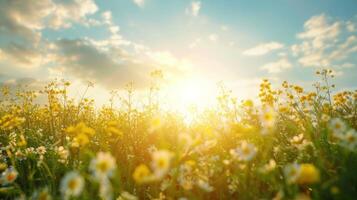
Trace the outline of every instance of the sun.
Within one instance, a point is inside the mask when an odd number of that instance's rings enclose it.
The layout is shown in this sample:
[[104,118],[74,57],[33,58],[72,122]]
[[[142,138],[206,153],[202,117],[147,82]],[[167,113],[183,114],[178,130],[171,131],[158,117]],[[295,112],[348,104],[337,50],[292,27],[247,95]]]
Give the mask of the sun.
[[177,91],[177,95],[178,99],[183,105],[192,106],[199,105],[203,103],[203,104],[207,103],[204,101],[206,101],[204,92],[205,88],[196,81],[187,81],[178,86]]
[[180,112],[186,113],[193,107],[199,109],[203,109],[208,107],[213,104],[215,99],[216,93],[216,84],[204,79],[195,77],[195,78],[182,79],[178,81],[166,88],[166,92],[167,94],[169,107],[173,110],[182,111]]

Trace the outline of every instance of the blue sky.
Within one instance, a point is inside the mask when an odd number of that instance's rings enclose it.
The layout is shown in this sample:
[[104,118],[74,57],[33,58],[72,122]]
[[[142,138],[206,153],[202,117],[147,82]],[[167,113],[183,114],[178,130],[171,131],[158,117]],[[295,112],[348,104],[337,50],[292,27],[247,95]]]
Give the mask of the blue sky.
[[209,89],[219,81],[223,81],[239,95],[247,97],[257,93],[256,89],[261,78],[269,78],[276,84],[285,80],[307,86],[317,79],[312,75],[315,70],[325,66],[334,69],[337,77],[335,81],[341,89],[345,88],[352,89],[357,88],[357,37],[357,0],[279,0],[269,1],[247,0],[203,0],[199,1],[183,0],[108,0],[104,1],[82,0],[45,0],[38,2],[16,0],[10,1],[0,0],[0,81],[6,84],[20,84],[22,79],[38,83],[45,82],[56,77],[68,79],[81,85],[89,80],[95,82],[103,93],[108,90],[122,88],[128,81],[134,81],[139,89],[145,88],[150,81],[148,75],[152,70],[161,69],[165,74],[165,84],[172,90],[185,82],[201,81],[192,83]]

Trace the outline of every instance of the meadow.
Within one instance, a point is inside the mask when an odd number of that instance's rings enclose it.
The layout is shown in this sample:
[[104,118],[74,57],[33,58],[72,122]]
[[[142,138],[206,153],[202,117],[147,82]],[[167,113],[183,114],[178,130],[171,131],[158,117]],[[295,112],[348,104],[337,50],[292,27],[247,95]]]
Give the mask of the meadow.
[[[112,97],[109,102],[99,109],[95,108],[95,99],[88,99],[85,94],[78,100],[68,97],[68,91],[72,84],[62,79],[51,82],[40,90],[30,90],[25,87],[14,89],[3,86],[0,102],[0,199],[106,199],[128,200],[145,199],[275,199],[357,199],[357,91],[339,91],[332,83],[334,78],[331,70],[325,69],[316,72],[316,82],[310,92],[299,86],[285,81],[278,87],[273,87],[268,80],[262,80],[258,100],[238,100],[228,88],[222,87],[217,98],[217,104],[202,111],[191,111],[192,118],[188,123],[184,115],[161,108],[160,99],[156,98],[160,92],[160,86],[151,86],[148,101],[139,106],[135,97],[136,92],[132,84],[127,84],[126,93],[119,98]],[[46,99],[45,103],[36,101],[40,97]]]

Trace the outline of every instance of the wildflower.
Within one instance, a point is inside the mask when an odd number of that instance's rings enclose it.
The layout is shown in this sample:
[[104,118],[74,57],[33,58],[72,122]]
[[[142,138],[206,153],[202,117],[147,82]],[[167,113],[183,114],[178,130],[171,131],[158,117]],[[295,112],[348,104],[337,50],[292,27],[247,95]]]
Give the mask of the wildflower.
[[112,200],[113,196],[113,191],[110,181],[107,179],[105,178],[101,180],[99,190],[99,195],[100,199],[105,200]]
[[7,168],[7,164],[6,163],[2,163],[1,161],[0,166],[0,171],[2,171],[6,169]]
[[149,123],[149,127],[148,131],[151,133],[154,132],[162,127],[163,123],[160,116],[154,116],[150,121]]
[[121,136],[124,134],[118,129],[118,125],[117,122],[113,121],[111,121],[107,123],[106,131],[109,135],[110,136],[115,135],[113,136],[117,135],[115,136]]
[[285,167],[284,172],[288,183],[297,183],[301,185],[307,184],[311,184],[319,182],[320,178],[320,175],[318,169],[312,164],[298,164],[294,163]]
[[84,146],[89,143],[89,137],[95,134],[95,131],[91,128],[87,126],[82,121],[75,126],[71,126],[66,129],[66,132],[69,134],[74,136],[74,146]]
[[62,178],[60,186],[60,190],[66,199],[67,198],[71,196],[75,196],[75,197],[80,195],[84,187],[84,180],[82,176],[77,172],[75,171],[73,171],[68,173]]
[[27,144],[27,142],[24,136],[25,135],[20,135],[20,140],[17,145],[21,147],[22,146],[26,146]]
[[19,151],[18,149],[15,153],[15,155],[19,160],[26,159],[27,158],[23,152],[19,149]]
[[250,108],[252,108],[254,105],[253,101],[248,99],[249,100],[245,100],[243,103],[243,106]]
[[69,134],[75,135],[81,133],[88,135],[94,135],[94,133],[95,133],[93,129],[88,127],[85,123],[81,122],[79,123],[75,126],[71,126],[66,129],[66,132]]
[[112,173],[116,167],[116,162],[115,160],[110,153],[100,152],[98,152],[96,158],[91,161],[90,165],[90,169],[94,174],[97,178],[99,178],[111,176]]
[[301,132],[301,134],[295,136],[294,135],[290,141],[290,143],[300,149],[304,147],[310,143],[305,139],[304,140],[304,136]]
[[150,170],[146,165],[142,164],[138,166],[137,166],[133,174],[133,177],[136,182],[140,184],[145,183],[151,181],[152,181],[152,177],[153,177]]
[[336,186],[332,186],[330,189],[330,193],[335,195],[339,193],[340,191],[340,189]]
[[257,152],[257,148],[252,144],[245,141],[243,141],[239,147],[230,151],[231,155],[232,155],[242,161],[248,161],[252,160],[255,156]]
[[46,152],[46,148],[43,146],[39,146],[41,147],[37,147],[36,150],[37,154],[42,155],[44,155]]
[[357,131],[353,130],[355,129],[351,129],[346,132],[346,133],[342,138],[342,142],[341,144],[347,148],[351,150],[354,150],[357,146]]
[[300,167],[300,173],[298,177],[297,182],[299,184],[312,184],[320,181],[320,175],[318,170],[314,165],[310,164],[301,164]]
[[32,154],[35,154],[35,149],[33,147],[29,147],[25,149],[25,154],[28,156]]
[[260,121],[262,124],[263,129],[262,134],[266,134],[271,131],[274,127],[276,120],[276,112],[270,107],[266,107],[262,112],[260,116]]
[[13,114],[7,114],[0,118],[0,129],[6,130],[10,131],[16,128],[19,128],[25,121],[25,119],[17,116]]
[[88,144],[89,142],[89,137],[85,134],[81,133],[79,134],[75,137],[73,141],[74,145],[72,146],[76,147],[75,146],[79,147],[80,146],[84,146]]
[[18,175],[18,173],[16,169],[12,167],[10,167],[6,169],[1,175],[1,179],[0,180],[2,181],[0,181],[2,185],[5,185],[13,183],[16,179]]
[[170,163],[173,156],[173,155],[170,151],[164,150],[160,150],[153,152],[151,156],[152,158],[152,163],[151,163],[153,170],[154,168],[154,173],[157,178],[162,178],[168,171],[170,167]]
[[323,113],[321,116],[321,120],[324,122],[326,122],[330,120],[330,116],[326,114]]
[[37,191],[34,192],[31,199],[36,200],[34,199],[39,200],[52,200],[52,198],[48,190],[48,188],[44,188],[44,189]]
[[60,146],[56,148],[56,151],[59,157],[58,162],[63,163],[63,164],[67,162],[68,154],[69,156],[69,151],[64,148],[63,146]]
[[284,169],[284,174],[286,178],[288,183],[291,184],[291,183],[295,183],[298,177],[299,177],[300,171],[300,165],[299,165],[296,163],[288,165]]
[[264,174],[265,173],[273,171],[276,167],[276,163],[274,159],[270,159],[268,163],[263,166],[261,170]]
[[342,135],[345,130],[346,132],[346,125],[342,120],[338,118],[334,118],[333,120],[332,118],[329,124],[329,127],[332,132],[333,135],[338,138]]
[[173,156],[174,155],[170,152],[166,150],[160,150],[152,153],[152,168],[154,169],[154,173],[157,177],[158,178],[162,178],[168,171],[170,166],[170,162]]
[[192,170],[193,172],[193,168],[196,164],[195,161],[191,160],[189,160],[187,161],[179,167],[179,171],[178,180],[179,184],[186,190],[188,190],[192,189],[194,184],[194,180]]
[[202,179],[199,179],[197,182],[197,186],[207,192],[212,192],[214,189],[208,182]]

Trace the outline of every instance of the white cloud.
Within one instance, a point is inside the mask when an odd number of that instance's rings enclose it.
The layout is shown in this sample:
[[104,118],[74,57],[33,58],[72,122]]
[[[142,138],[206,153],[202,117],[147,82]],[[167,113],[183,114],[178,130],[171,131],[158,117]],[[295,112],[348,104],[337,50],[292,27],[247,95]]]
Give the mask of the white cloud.
[[351,68],[355,66],[355,64],[349,63],[347,62],[340,65],[335,66],[338,68]]
[[264,65],[261,69],[269,71],[267,72],[270,73],[279,73],[283,71],[284,70],[288,69],[292,67],[292,65],[289,61],[289,60],[285,58],[282,58],[278,60],[279,61],[269,63]]
[[230,30],[229,29],[228,26],[224,25],[222,25],[221,28],[221,30],[226,31]]
[[148,51],[147,54],[151,60],[155,62],[157,64],[172,72],[171,70],[175,71],[180,73],[184,71],[188,71],[192,69],[193,65],[193,63],[192,63],[187,59],[181,58],[183,59],[179,59],[169,52],[167,51]]
[[218,40],[218,35],[213,33],[209,35],[208,38],[210,41],[215,42]]
[[322,14],[321,15],[315,16],[306,21],[304,25],[305,31],[296,35],[301,39],[307,39],[311,40],[313,47],[314,48],[318,49],[322,49],[326,48],[328,44],[327,41],[332,41],[338,37],[341,31],[341,22],[337,21],[332,23],[331,24],[326,16],[327,15]]
[[199,12],[201,8],[201,2],[199,1],[193,1],[193,3],[192,1],[190,5],[186,10],[186,14],[188,14],[194,16],[198,16]]
[[104,23],[107,27],[109,31],[112,35],[112,37],[118,37],[119,35],[119,33],[120,27],[116,25],[113,23],[112,14],[110,11],[106,11],[102,13],[103,25]]
[[329,56],[328,56],[330,60],[341,60],[345,58],[350,54],[356,51],[357,44],[357,40],[356,36],[352,35],[353,36],[350,36],[342,43],[336,47],[334,51],[331,52]]
[[346,21],[336,20],[324,14],[313,16],[304,23],[304,31],[296,36],[301,40],[301,44],[295,44],[290,47],[293,55],[297,57],[298,61],[302,66],[311,67],[331,67],[341,65],[336,62],[348,59],[351,54],[357,51],[357,41],[356,36],[353,35],[354,23],[350,21]]
[[144,6],[145,2],[145,0],[133,0],[133,1],[137,6],[142,7]]
[[135,52],[130,52],[119,46],[114,47],[102,48],[100,41],[93,43],[94,40],[89,40],[79,39],[75,40],[61,39],[56,44],[58,51],[56,58],[57,68],[64,73],[69,74],[82,80],[89,80],[100,84],[108,88],[120,88],[132,80],[139,87],[146,87],[149,83],[149,73],[156,69],[163,69],[165,74],[171,75],[173,77],[183,74],[192,67],[192,63],[185,59],[177,59],[175,56],[168,52],[158,52],[147,49],[139,54],[135,54]]
[[200,42],[201,44],[201,38],[196,38],[193,42],[189,44],[189,48],[192,49],[198,46],[199,44]]
[[243,54],[243,55],[250,56],[259,56],[264,55],[274,50],[280,49],[284,47],[284,45],[280,43],[276,42],[268,42],[270,43],[265,43],[244,51]]
[[5,60],[10,61],[10,63],[17,65],[24,68],[31,68],[40,66],[43,60],[41,59],[43,59],[41,51],[31,49],[31,48],[26,46],[15,43],[12,43],[7,46],[3,48],[3,55]]
[[91,23],[92,22],[87,19],[87,16],[93,14],[97,12],[98,8],[94,1],[92,0],[73,0],[66,3],[56,3],[52,2],[52,6],[50,15],[48,17],[48,23],[49,27],[56,29],[62,28],[66,28],[71,27],[73,22],[85,24],[83,25],[90,25]]
[[3,52],[4,59],[13,66],[27,67],[28,68],[40,66],[46,63],[48,63],[51,56],[50,49],[48,49],[49,42],[42,38],[42,31],[45,29],[58,29],[71,27],[73,23],[77,23],[85,25],[90,25],[96,23],[96,20],[87,18],[88,16],[94,14],[98,8],[93,0],[78,0],[56,1],[52,0],[32,1],[13,0],[9,1],[0,1],[0,36],[8,38],[7,41],[0,46]]
[[346,24],[347,30],[350,32],[355,32],[356,30],[356,24],[351,21],[348,21]]
[[112,13],[109,11],[105,11],[102,13],[102,17],[105,24],[111,25],[112,23]]

